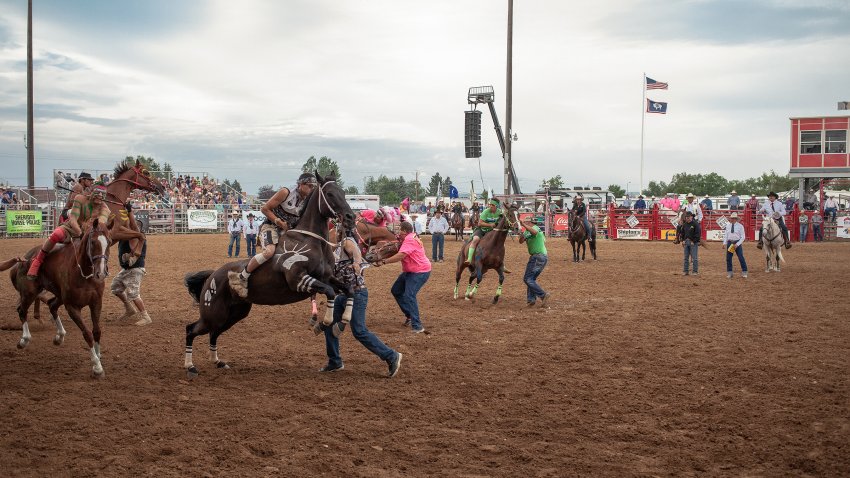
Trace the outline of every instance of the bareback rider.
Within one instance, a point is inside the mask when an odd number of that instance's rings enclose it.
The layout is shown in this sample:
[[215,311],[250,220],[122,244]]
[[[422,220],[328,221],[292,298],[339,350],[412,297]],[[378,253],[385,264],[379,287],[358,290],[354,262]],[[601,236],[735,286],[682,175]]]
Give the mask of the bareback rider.
[[[785,204],[778,200],[778,193],[771,191],[768,195],[768,199],[762,206],[758,212],[767,216],[772,216],[774,220],[778,223],[783,234],[784,244],[785,248],[791,248],[789,231],[784,221],[784,217],[786,214]],[[757,234],[757,248],[762,250],[763,246],[761,240],[761,227]]]
[[317,185],[316,177],[310,173],[302,173],[293,189],[283,187],[268,200],[261,208],[261,212],[266,216],[267,220],[260,228],[260,236],[262,252],[252,257],[243,270],[237,275],[232,275],[230,284],[232,289],[242,298],[248,297],[248,278],[258,267],[273,257],[281,233],[294,227],[298,220],[302,203]]
[[[587,216],[587,208],[583,201],[583,196],[579,194],[573,200],[573,206],[572,210],[574,214],[582,219],[583,224],[585,228],[585,233],[588,238],[592,232]],[[571,235],[572,231],[567,230]]]
[[45,258],[54,248],[57,243],[69,243],[72,239],[82,236],[81,225],[94,218],[99,219],[99,227],[105,230],[111,213],[109,207],[105,202],[106,194],[106,186],[96,182],[89,194],[91,201],[85,201],[86,197],[85,193],[76,196],[67,221],[56,228],[44,243],[32,262],[27,274],[27,278],[33,280],[38,277],[39,270]]
[[475,228],[469,247],[466,260],[463,264],[467,266],[472,264],[475,248],[482,237],[493,229],[499,218],[502,214],[499,208],[500,203],[498,199],[492,198],[489,202],[489,206],[480,214],[479,221]]
[[62,223],[63,222],[68,220],[68,212],[73,206],[75,197],[79,194],[84,194],[89,192],[94,182],[93,176],[86,172],[81,172],[78,178],[77,182],[68,194],[68,199],[65,206],[62,211],[60,218]]

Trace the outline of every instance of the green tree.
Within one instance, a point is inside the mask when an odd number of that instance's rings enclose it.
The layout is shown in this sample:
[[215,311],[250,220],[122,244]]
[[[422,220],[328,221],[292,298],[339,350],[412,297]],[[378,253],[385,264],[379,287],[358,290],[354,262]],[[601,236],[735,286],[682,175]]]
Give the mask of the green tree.
[[238,180],[234,179],[230,186],[236,191],[241,193],[242,192],[242,188]]
[[550,189],[563,189],[564,185],[563,179],[561,175],[556,176],[548,179],[543,178],[540,188],[544,190],[547,186]]
[[347,194],[350,194],[355,195],[359,194],[359,191],[357,186],[353,186],[353,185],[348,187],[343,191]]
[[257,198],[261,200],[267,200],[271,198],[275,194],[276,190],[273,185],[263,185],[258,189]]
[[625,194],[625,190],[621,187],[620,186],[615,184],[610,184],[607,189],[616,197],[623,197]]
[[450,188],[453,184],[449,176],[446,176],[443,182],[441,189],[442,193],[444,196],[448,196]]
[[301,167],[302,172],[308,172],[312,173],[318,171],[320,175],[325,176],[332,174],[336,179],[337,184],[344,189],[344,184],[341,178],[341,172],[337,162],[327,156],[323,156],[318,159],[311,155]]
[[401,176],[391,178],[381,174],[378,178],[371,177],[367,179],[364,190],[365,194],[376,194],[380,196],[380,204],[385,205],[398,206],[405,197],[414,197],[414,190],[416,186],[416,181],[407,181]]
[[429,182],[427,191],[428,195],[432,196],[436,196],[441,185],[443,180],[439,172],[436,172],[431,178]]

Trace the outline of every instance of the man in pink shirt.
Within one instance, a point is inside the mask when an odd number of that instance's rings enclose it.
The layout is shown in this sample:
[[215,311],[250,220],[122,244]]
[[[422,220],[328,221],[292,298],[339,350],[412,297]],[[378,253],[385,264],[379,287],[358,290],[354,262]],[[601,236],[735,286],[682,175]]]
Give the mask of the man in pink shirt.
[[431,270],[431,263],[426,255],[421,241],[413,232],[413,225],[409,222],[402,222],[400,228],[399,240],[401,245],[398,253],[384,260],[376,262],[376,266],[396,262],[402,262],[402,271],[390,290],[406,318],[404,325],[411,325],[413,333],[424,333],[424,328],[421,322],[416,295],[428,280]]

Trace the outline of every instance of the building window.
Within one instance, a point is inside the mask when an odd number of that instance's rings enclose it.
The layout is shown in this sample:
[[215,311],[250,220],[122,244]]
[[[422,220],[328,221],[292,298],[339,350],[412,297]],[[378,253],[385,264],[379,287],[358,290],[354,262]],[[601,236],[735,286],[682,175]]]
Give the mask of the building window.
[[800,154],[821,154],[821,131],[802,131],[800,141]]
[[827,130],[825,133],[825,149],[826,153],[846,153],[847,134],[847,130]]

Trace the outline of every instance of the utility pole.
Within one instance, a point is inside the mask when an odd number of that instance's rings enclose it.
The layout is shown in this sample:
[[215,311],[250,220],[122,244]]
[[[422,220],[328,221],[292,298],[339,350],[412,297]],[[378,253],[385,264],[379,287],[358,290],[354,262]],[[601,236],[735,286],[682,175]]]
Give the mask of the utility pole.
[[512,114],[512,35],[513,13],[513,0],[508,0],[508,19],[507,42],[507,61],[506,84],[506,127],[505,136],[508,138],[505,144],[504,159],[504,195],[511,195],[511,174]]
[[28,193],[32,194],[34,187],[35,168],[34,167],[34,142],[33,109],[33,65],[32,42],[32,0],[28,0],[28,22],[27,37],[28,41],[27,50],[27,138],[27,155]]

